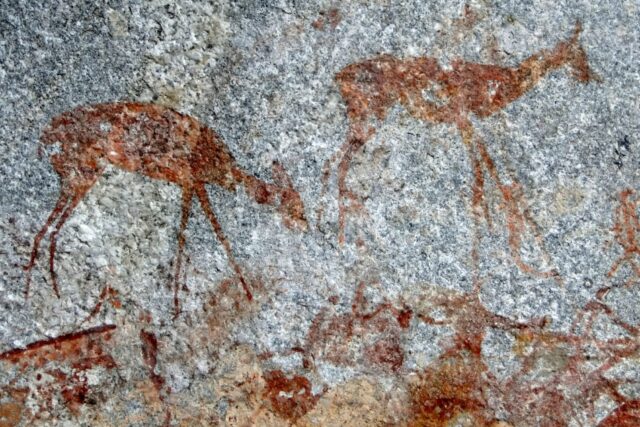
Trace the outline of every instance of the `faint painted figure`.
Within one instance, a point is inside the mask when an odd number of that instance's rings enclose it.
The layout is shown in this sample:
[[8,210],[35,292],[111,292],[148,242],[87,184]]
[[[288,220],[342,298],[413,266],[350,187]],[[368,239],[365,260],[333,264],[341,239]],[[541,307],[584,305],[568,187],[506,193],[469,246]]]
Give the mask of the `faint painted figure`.
[[609,283],[598,291],[599,298],[603,298],[617,284],[613,281],[616,275],[622,270],[625,265],[629,268],[629,277],[623,282],[625,286],[630,286],[638,282],[640,278],[640,267],[637,262],[637,257],[640,256],[640,244],[639,240],[640,232],[640,220],[637,213],[638,206],[640,202],[636,193],[633,189],[628,188],[623,190],[619,193],[619,203],[614,212],[614,225],[612,229],[617,244],[623,249],[623,253],[615,260],[607,274]]
[[[118,373],[119,366],[112,352],[114,345],[113,337],[117,329],[116,325],[106,324],[38,341],[20,348],[16,348],[0,353],[0,372],[4,373],[0,385],[0,427],[16,426],[55,425],[54,417],[64,408],[73,416],[80,416],[88,407],[99,407],[112,395],[120,377]],[[97,371],[102,372],[105,376],[88,374]]]
[[193,118],[162,106],[140,103],[110,103],[77,108],[55,117],[42,134],[41,142],[47,145],[60,143],[59,152],[51,156],[52,167],[60,177],[60,196],[48,219],[35,237],[29,262],[26,266],[28,294],[31,271],[36,261],[40,244],[50,227],[55,223],[50,235],[49,268],[55,293],[59,296],[54,263],[57,235],[79,203],[102,174],[107,164],[156,179],[173,182],[182,188],[182,212],[178,234],[178,242],[173,283],[176,313],[178,309],[178,286],[185,243],[184,232],[189,218],[193,195],[197,197],[218,239],[225,249],[229,262],[240,280],[248,298],[252,298],[250,290],[209,200],[205,184],[215,184],[229,191],[235,191],[237,185],[242,185],[258,203],[277,206],[286,227],[304,230],[307,226],[302,202],[281,164],[273,164],[274,184],[264,182],[242,170],[228,149],[216,133]]
[[[482,216],[491,225],[490,209],[484,198],[485,178],[492,180],[501,194],[508,231],[509,246],[514,261],[521,270],[546,276],[556,274],[552,272],[539,272],[522,260],[519,251],[523,234],[527,228],[536,235],[535,225],[524,208],[519,186],[516,182],[510,186],[502,182],[496,166],[483,142],[474,136],[470,115],[483,118],[491,116],[532,89],[546,73],[567,65],[573,77],[582,84],[598,78],[590,69],[585,52],[579,43],[581,24],[577,23],[572,36],[549,50],[542,50],[526,59],[517,67],[506,67],[465,62],[459,59],[453,61],[449,70],[442,69],[435,58],[417,57],[402,59],[389,55],[383,55],[347,66],[336,74],[335,78],[347,107],[349,126],[347,140],[338,152],[337,181],[339,196],[339,243],[344,243],[346,214],[361,207],[355,195],[347,189],[346,180],[352,158],[375,133],[376,122],[382,121],[393,106],[399,103],[415,118],[436,124],[443,123],[456,125],[469,152],[474,175],[472,207],[476,218]],[[330,169],[327,162],[324,179],[327,183]],[[542,240],[537,235],[538,245]]]

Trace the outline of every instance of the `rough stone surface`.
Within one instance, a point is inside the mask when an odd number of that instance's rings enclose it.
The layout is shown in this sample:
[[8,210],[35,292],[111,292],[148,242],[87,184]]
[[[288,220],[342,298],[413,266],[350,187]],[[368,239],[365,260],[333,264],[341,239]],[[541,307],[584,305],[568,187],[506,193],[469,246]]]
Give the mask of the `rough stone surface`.
[[[62,425],[175,426],[210,425],[308,426],[367,425],[440,426],[640,426],[640,194],[640,65],[640,6],[636,0],[606,1],[292,1],[46,1],[0,0],[0,426]],[[216,132],[236,161],[205,187],[238,268],[217,236],[196,194],[186,227],[182,264],[177,266],[182,193],[199,186],[196,169],[213,170],[219,157],[188,157],[185,165],[159,164],[160,153],[172,159],[201,148],[199,135],[166,130],[169,111],[179,111]],[[99,177],[58,232],[44,236],[34,265],[26,272],[35,239],[62,193],[73,197],[97,169]],[[91,105],[128,102],[124,113],[109,112],[91,122]],[[50,241],[58,241],[54,258],[59,297],[55,295],[49,264]],[[72,110],[79,112],[57,129],[54,118]],[[159,117],[131,103],[156,103]],[[163,179],[143,170],[147,161]],[[297,201],[304,205],[305,228],[299,215]]]

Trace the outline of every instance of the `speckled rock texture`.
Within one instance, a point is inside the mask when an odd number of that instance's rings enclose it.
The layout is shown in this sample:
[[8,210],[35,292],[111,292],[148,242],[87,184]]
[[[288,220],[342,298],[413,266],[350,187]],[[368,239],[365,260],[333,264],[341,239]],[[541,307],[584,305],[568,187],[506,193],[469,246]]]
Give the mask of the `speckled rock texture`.
[[442,0],[358,1],[52,1],[0,0],[0,426],[636,426],[640,425],[640,119],[640,4],[635,0],[446,1]]

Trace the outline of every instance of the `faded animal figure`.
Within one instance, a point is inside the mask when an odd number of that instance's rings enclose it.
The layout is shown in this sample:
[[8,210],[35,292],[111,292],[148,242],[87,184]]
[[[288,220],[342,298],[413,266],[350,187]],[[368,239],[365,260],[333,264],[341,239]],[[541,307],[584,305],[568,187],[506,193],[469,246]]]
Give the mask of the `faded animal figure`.
[[[470,115],[482,118],[489,117],[533,88],[544,75],[560,67],[568,66],[573,77],[582,84],[600,78],[589,69],[586,53],[579,43],[581,25],[578,21],[572,35],[568,40],[559,42],[554,48],[535,53],[516,67],[504,67],[465,62],[459,59],[452,62],[450,70],[442,69],[435,58],[417,57],[402,59],[389,55],[383,55],[347,66],[336,74],[335,78],[346,105],[349,124],[347,139],[334,159],[339,158],[336,172],[339,195],[338,240],[341,245],[345,242],[345,214],[361,207],[355,195],[347,189],[346,180],[352,158],[374,134],[376,121],[382,121],[393,106],[399,103],[415,118],[437,124],[443,123],[455,125],[461,133],[463,142],[468,149],[474,173],[473,196],[472,205],[475,216],[483,215],[490,225],[489,207],[484,199],[485,174],[495,183],[501,195],[509,232],[508,238],[512,256],[520,269],[533,274],[536,269],[524,263],[519,253],[522,235],[527,226],[536,228],[522,207],[517,184],[509,185],[503,183],[484,143],[474,136]],[[326,163],[324,173],[325,188],[330,174],[331,160]],[[538,272],[546,277],[553,272]]]
[[[630,276],[621,284],[628,287],[632,285],[637,284],[640,278],[640,266],[637,261],[637,257],[640,256],[640,221],[637,211],[640,201],[635,191],[630,188],[626,188],[619,193],[619,203],[614,212],[614,225],[612,229],[616,243],[622,248],[623,252],[613,263],[607,274],[607,278],[609,283],[598,291],[598,298],[602,299],[614,287],[618,286],[619,283],[614,282],[616,274],[626,265],[629,270],[627,274]],[[612,242],[608,242],[606,247],[609,247]]]
[[302,201],[283,167],[276,163],[273,167],[274,184],[264,182],[242,170],[228,149],[216,133],[193,118],[161,106],[142,103],[111,103],[77,108],[55,117],[41,135],[41,142],[46,145],[60,144],[58,153],[52,155],[50,159],[54,169],[60,178],[61,189],[57,203],[43,226],[35,236],[29,262],[25,267],[27,274],[25,293],[28,297],[31,272],[37,258],[40,244],[50,227],[57,221],[50,235],[49,266],[54,292],[59,297],[54,261],[58,234],[76,207],[101,175],[108,164],[155,179],[173,182],[182,188],[182,211],[178,235],[178,243],[173,282],[176,315],[178,311],[178,286],[185,243],[184,233],[190,214],[193,196],[197,198],[217,237],[226,252],[229,262],[242,284],[247,297],[251,301],[252,294],[213,210],[204,184],[215,184],[229,191],[235,191],[237,185],[242,185],[257,203],[276,206],[287,228],[306,230],[307,225]]

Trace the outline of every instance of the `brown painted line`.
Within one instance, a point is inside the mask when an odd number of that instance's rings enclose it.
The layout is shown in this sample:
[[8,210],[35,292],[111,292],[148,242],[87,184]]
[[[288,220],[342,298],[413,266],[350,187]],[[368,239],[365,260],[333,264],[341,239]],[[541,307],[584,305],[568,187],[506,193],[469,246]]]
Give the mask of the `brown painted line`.
[[39,349],[47,346],[59,344],[66,342],[77,340],[89,335],[100,334],[117,329],[115,325],[103,325],[83,330],[70,333],[57,337],[34,342],[22,348],[13,349],[0,354],[0,361],[3,360],[12,359],[19,355],[28,351]]

